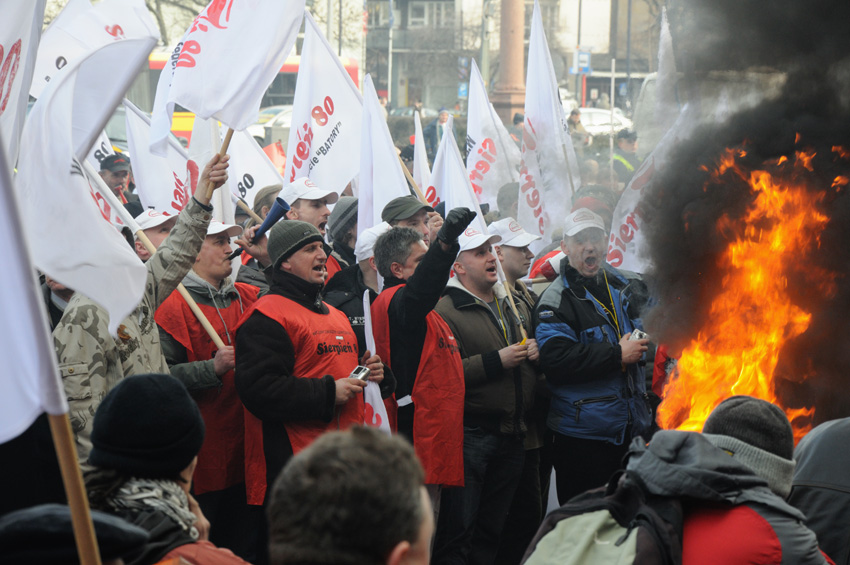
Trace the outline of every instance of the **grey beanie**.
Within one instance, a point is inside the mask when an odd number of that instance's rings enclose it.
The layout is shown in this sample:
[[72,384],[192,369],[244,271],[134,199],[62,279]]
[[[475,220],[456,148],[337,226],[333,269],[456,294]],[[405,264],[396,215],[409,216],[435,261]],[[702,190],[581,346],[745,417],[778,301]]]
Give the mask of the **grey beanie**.
[[273,266],[276,270],[284,260],[306,245],[315,241],[324,242],[322,235],[316,227],[309,223],[297,220],[287,220],[276,223],[269,232],[267,246],[269,255],[273,262]]
[[703,434],[715,446],[727,452],[754,471],[759,476],[766,479],[771,489],[784,499],[790,492],[795,464],[793,460],[794,440],[791,424],[782,409],[767,401],[748,396],[739,395],[728,398],[719,404],[712,412],[704,424]]
[[332,240],[336,240],[341,239],[348,230],[357,223],[358,199],[355,197],[344,196],[339,199],[329,217],[328,222],[328,229]]

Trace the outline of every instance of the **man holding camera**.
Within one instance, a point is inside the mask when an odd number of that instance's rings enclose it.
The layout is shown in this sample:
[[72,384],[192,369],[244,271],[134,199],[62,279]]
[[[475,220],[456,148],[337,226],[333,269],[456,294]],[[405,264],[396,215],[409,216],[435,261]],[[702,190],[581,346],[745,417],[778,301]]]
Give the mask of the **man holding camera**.
[[[288,460],[326,431],[364,423],[364,407],[362,393],[367,381],[349,377],[360,363],[371,371],[365,378],[377,382],[383,380],[383,364],[378,356],[367,353],[359,361],[357,339],[345,314],[323,303],[321,293],[327,273],[325,252],[321,232],[313,225],[296,219],[278,223],[270,230],[267,243],[267,261],[260,257],[262,262],[273,266],[270,290],[245,313],[236,334],[236,357],[235,380],[237,391],[246,408],[246,483],[249,504],[263,504],[268,488]],[[261,248],[265,238],[251,246]],[[253,255],[263,250],[251,249]]]
[[540,364],[552,393],[547,426],[552,434],[552,449],[559,500],[562,504],[577,494],[603,485],[618,468],[632,438],[638,436],[648,437],[652,420],[641,359],[647,350],[648,338],[634,339],[641,327],[637,305],[631,300],[642,294],[639,281],[629,280],[605,262],[607,235],[602,218],[585,207],[567,216],[561,248],[566,256],[561,262],[559,276],[543,293],[534,311],[535,333],[540,351]]

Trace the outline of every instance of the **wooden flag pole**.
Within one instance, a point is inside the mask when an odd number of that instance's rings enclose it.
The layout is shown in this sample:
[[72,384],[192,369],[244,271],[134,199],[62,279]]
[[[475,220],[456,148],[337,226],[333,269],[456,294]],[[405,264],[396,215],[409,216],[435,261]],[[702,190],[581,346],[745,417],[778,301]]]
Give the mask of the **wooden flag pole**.
[[237,206],[247,213],[257,224],[262,224],[263,219],[250,208],[245,201],[240,198],[237,198]]
[[424,194],[413,178],[400,156],[399,154],[398,157],[401,167],[406,178],[413,188],[421,202],[427,205],[430,205],[427,200]]
[[522,279],[521,278],[521,282],[528,284],[541,284],[550,282],[548,278],[544,277],[536,277],[538,278]]
[[[228,128],[228,131],[227,131],[218,154],[221,158],[226,154],[234,132],[233,128]],[[213,181],[208,181],[206,188],[205,186],[206,193],[206,197],[208,201],[212,199],[213,193],[215,189]]]
[[[507,295],[509,305],[518,322],[518,326],[524,342],[528,337],[517,308],[512,294],[512,290],[507,280],[502,267],[500,259],[497,256],[496,261],[496,266],[498,277]],[[480,206],[476,203],[476,212],[480,214]],[[492,248],[495,255],[495,250],[491,247]]]
[[[181,283],[177,285],[177,290],[184,299],[191,310],[218,349],[222,349],[226,346],[213,327],[206,316],[200,309],[183,284]],[[143,244],[148,252],[153,255],[157,252],[156,248],[145,234],[143,230],[140,229],[136,231],[136,235]]]
[[48,414],[48,419],[71,515],[73,531],[81,565],[101,565],[101,560],[97,543],[88,500],[78,462],[78,455],[74,440],[68,413],[58,415]]

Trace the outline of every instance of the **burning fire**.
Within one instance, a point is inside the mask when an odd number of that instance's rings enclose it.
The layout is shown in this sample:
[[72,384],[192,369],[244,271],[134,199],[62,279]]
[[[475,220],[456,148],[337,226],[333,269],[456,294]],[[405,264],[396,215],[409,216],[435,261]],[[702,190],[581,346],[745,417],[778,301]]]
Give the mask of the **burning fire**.
[[[720,290],[710,306],[710,314],[697,336],[683,350],[676,368],[678,375],[667,384],[658,414],[659,423],[663,428],[699,431],[711,411],[726,397],[743,394],[765,399],[783,408],[792,424],[797,441],[810,429],[814,408],[795,409],[783,406],[775,391],[774,374],[782,345],[807,330],[812,314],[792,302],[788,292],[787,267],[804,261],[820,246],[820,234],[829,219],[817,209],[824,195],[813,193],[794,180],[801,173],[811,170],[814,153],[799,151],[793,156],[773,162],[769,168],[776,176],[765,170],[745,171],[738,160],[746,155],[745,151],[728,149],[720,160],[704,189],[710,191],[712,182],[719,182],[722,175],[733,174],[748,182],[754,197],[744,218],[736,220],[724,214],[717,222],[718,233],[733,234],[731,242],[719,261],[723,277],[719,282]],[[831,296],[835,291],[834,278],[828,273],[819,273],[820,291]],[[838,177],[833,187],[846,184],[848,180]]]

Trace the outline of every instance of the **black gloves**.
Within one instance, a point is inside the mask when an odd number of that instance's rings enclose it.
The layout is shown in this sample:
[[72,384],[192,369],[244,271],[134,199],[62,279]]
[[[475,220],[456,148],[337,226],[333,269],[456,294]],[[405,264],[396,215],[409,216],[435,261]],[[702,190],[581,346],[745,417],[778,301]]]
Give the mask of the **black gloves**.
[[457,239],[469,225],[478,213],[467,208],[460,207],[450,210],[445,220],[437,235],[437,239],[448,245],[454,244]]

